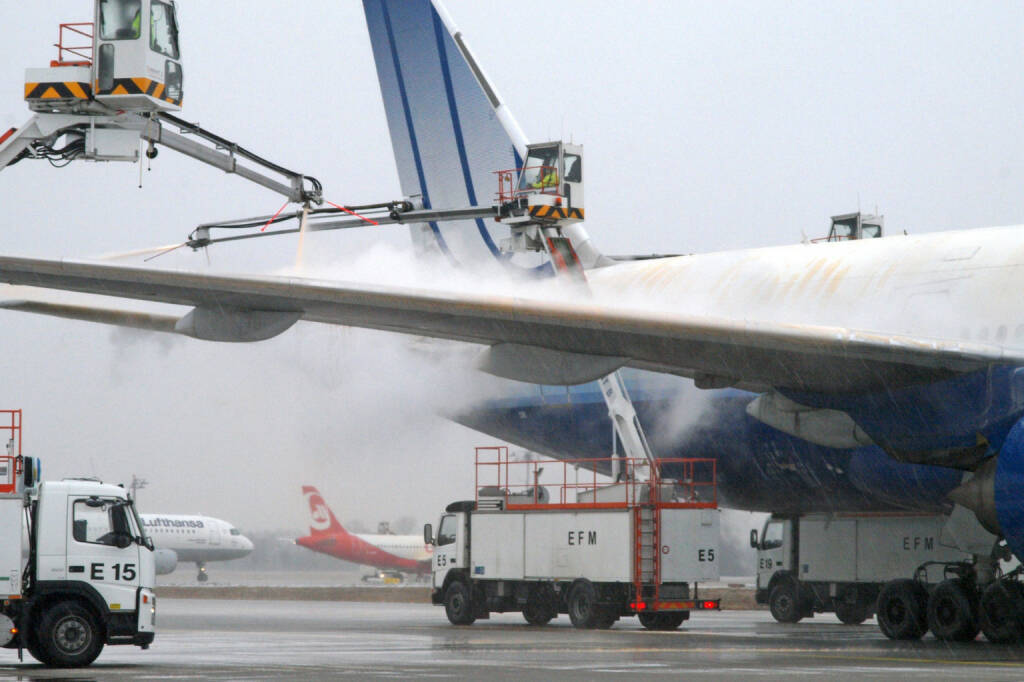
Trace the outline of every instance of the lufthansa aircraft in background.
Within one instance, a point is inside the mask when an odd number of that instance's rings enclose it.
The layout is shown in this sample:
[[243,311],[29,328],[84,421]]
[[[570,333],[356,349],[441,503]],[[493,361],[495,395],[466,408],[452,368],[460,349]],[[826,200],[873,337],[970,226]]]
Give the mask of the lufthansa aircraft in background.
[[420,574],[428,573],[431,569],[431,546],[424,544],[422,535],[364,534],[353,534],[344,529],[315,487],[303,486],[302,491],[310,510],[310,535],[295,539],[295,543],[308,549],[340,559],[386,571],[395,571]]
[[207,582],[206,562],[243,558],[251,553],[254,547],[251,541],[227,521],[206,516],[192,515],[140,514],[147,534],[153,541],[155,548],[156,571],[158,575],[168,574],[174,571],[179,561],[195,563],[198,569],[197,581]]

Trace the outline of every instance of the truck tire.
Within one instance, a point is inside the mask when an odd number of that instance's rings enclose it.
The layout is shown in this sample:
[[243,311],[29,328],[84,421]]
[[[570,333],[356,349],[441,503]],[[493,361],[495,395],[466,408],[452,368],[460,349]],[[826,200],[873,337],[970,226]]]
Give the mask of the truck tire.
[[61,602],[49,607],[42,615],[39,621],[38,639],[40,659],[44,664],[56,667],[83,667],[92,663],[99,655],[104,645],[103,635],[95,618],[90,610],[76,602]]
[[978,620],[978,601],[976,590],[971,586],[958,579],[948,579],[938,584],[929,597],[927,609],[927,623],[934,636],[940,640],[965,642],[974,640],[980,631]]
[[774,619],[781,623],[796,623],[800,621],[804,614],[799,598],[797,586],[793,580],[782,579],[772,589],[769,596],[769,608]]
[[450,622],[455,625],[470,625],[476,620],[470,587],[462,580],[453,580],[445,592],[444,602],[446,614]]
[[869,605],[859,601],[853,602],[835,601],[835,612],[838,619],[845,625],[861,625],[870,615],[870,609]]
[[924,587],[916,581],[908,579],[902,579],[888,582],[879,593],[876,610],[880,630],[890,639],[899,640],[919,640],[928,630],[927,615],[928,594]]
[[[575,583],[569,592],[567,609],[573,626],[582,629],[591,629],[597,627],[606,615],[598,605],[596,591],[591,581],[583,579]],[[605,627],[610,627],[612,621]]]
[[522,613],[528,624],[540,626],[545,625],[558,615],[558,598],[553,589],[548,585],[539,586],[533,586],[528,595]]
[[643,627],[649,630],[676,630],[686,619],[689,613],[685,612],[663,612],[659,613],[642,613],[638,614],[639,621]]
[[1016,643],[1024,639],[1024,586],[1014,581],[997,581],[987,587],[980,598],[979,617],[981,629],[988,641],[995,643]]

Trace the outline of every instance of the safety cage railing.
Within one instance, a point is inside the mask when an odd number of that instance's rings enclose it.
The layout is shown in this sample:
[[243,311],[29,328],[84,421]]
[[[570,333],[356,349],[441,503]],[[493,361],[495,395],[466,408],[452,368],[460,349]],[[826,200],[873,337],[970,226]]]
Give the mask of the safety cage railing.
[[[59,41],[53,46],[58,48],[58,60],[51,60],[51,67],[77,66],[91,66],[93,61],[93,50],[94,24],[90,22],[75,22],[73,23],[60,23],[59,28]],[[73,40],[80,40],[84,38],[89,40],[89,45],[66,45],[66,41]],[[77,60],[65,59],[65,53],[80,58]]]
[[0,438],[4,443],[4,448],[0,457],[0,494],[12,493],[16,488],[17,476],[22,473],[23,464],[22,449],[22,410],[0,410]]
[[[560,184],[558,176],[557,167],[542,165],[495,171],[498,178],[498,185],[497,200],[499,204],[504,204],[512,201],[521,196],[538,193],[561,197]],[[525,187],[519,187],[520,178],[524,172],[536,170],[539,179],[538,186],[534,187],[532,183]],[[554,179],[548,184],[544,184],[542,180],[550,174],[554,174]]]
[[[613,457],[564,460],[522,460],[511,457],[507,446],[476,447],[475,460],[475,484],[476,504],[478,509],[498,507],[511,510],[567,508],[578,509],[605,509],[630,508],[647,505],[663,508],[717,508],[716,460],[708,458],[660,458],[650,464],[646,459]],[[611,480],[610,472],[619,471],[618,480]]]

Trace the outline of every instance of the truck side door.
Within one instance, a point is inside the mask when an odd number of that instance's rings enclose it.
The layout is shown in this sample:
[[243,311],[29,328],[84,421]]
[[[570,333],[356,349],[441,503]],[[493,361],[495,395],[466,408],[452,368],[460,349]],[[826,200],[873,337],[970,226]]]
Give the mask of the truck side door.
[[757,585],[761,588],[767,587],[772,577],[777,571],[792,569],[788,560],[789,555],[790,535],[788,528],[790,523],[787,519],[775,518],[769,518],[763,529],[757,553]]
[[448,573],[452,569],[461,567],[459,547],[464,543],[462,528],[460,521],[461,514],[445,514],[441,518],[438,528],[433,557],[433,583],[435,588],[441,588]]
[[136,596],[141,576],[139,545],[134,542],[135,535],[125,500],[91,497],[72,500],[69,509],[67,565],[67,579],[89,583],[103,597],[112,612],[136,610]]

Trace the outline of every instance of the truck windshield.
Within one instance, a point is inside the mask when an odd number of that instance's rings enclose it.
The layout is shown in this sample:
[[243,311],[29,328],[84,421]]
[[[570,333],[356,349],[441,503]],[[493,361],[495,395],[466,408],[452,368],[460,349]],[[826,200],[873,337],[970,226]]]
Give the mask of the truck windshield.
[[133,499],[129,498],[127,504],[137,530],[137,537],[142,545],[151,550],[153,549],[153,543],[148,537],[145,530],[145,525],[142,521],[135,506]]
[[151,9],[150,49],[177,60],[179,56],[178,41],[178,34],[173,7],[166,3],[154,0]]
[[764,529],[761,549],[774,549],[782,546],[783,540],[784,525],[782,521],[770,521],[766,525]]
[[141,29],[141,0],[102,0],[100,4],[100,37],[104,40],[136,39],[140,37]]

